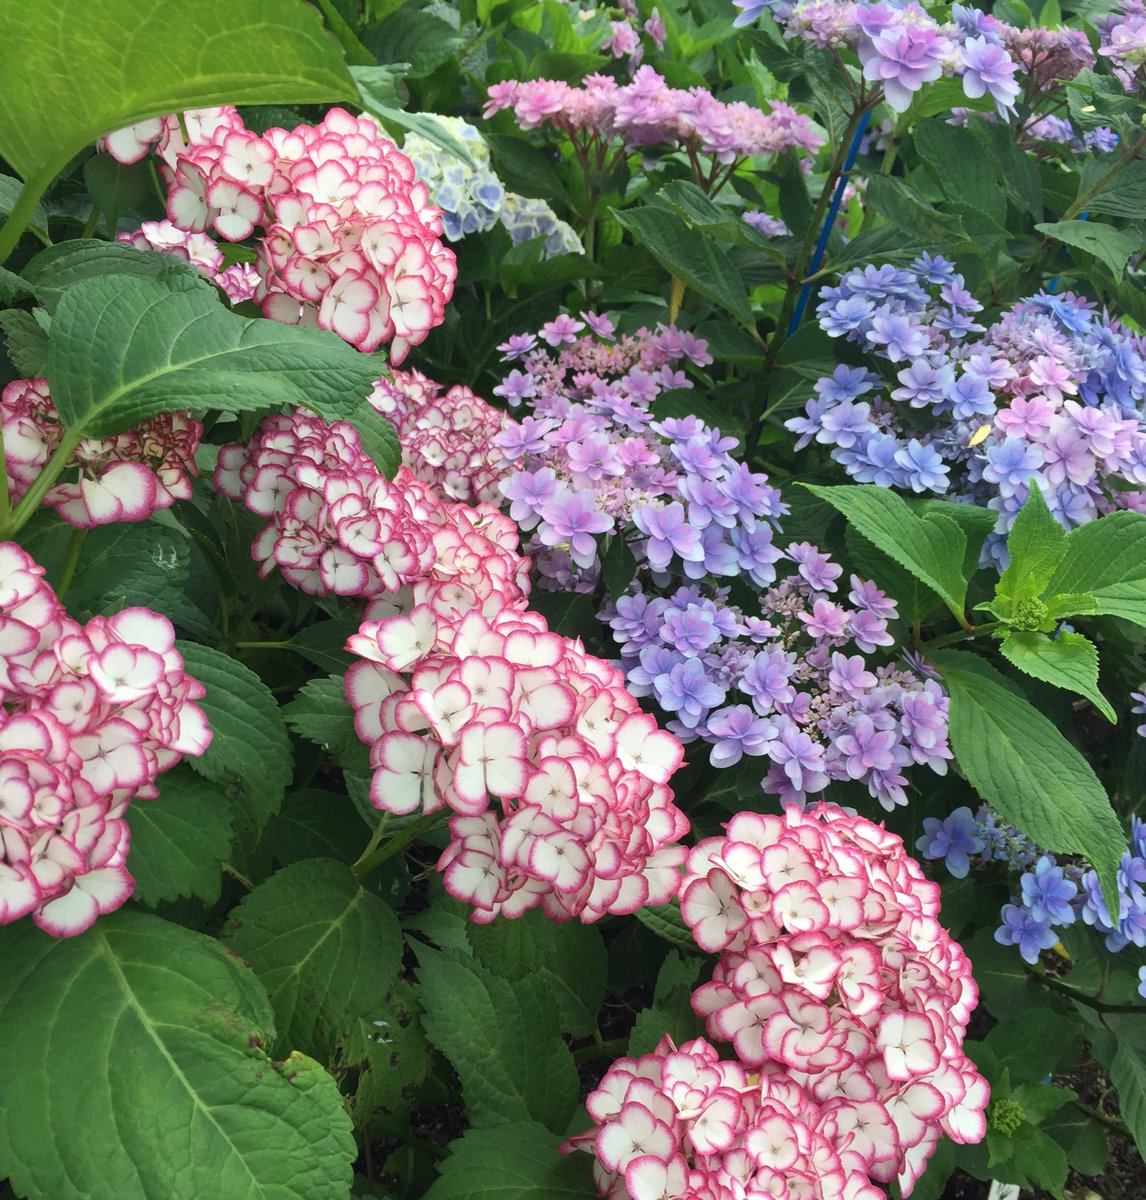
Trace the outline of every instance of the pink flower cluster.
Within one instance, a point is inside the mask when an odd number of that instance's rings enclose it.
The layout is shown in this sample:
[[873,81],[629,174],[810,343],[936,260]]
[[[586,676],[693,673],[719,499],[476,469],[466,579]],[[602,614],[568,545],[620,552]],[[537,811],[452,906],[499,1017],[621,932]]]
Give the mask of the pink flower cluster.
[[494,408],[467,387],[458,384],[447,390],[420,372],[395,370],[390,378],[383,377],[376,383],[369,403],[395,426],[401,442],[403,462],[414,475],[448,498],[469,503],[501,501],[499,483],[513,468],[507,456],[493,441],[506,427],[517,423]]
[[257,267],[261,282],[256,297],[267,316],[288,323],[314,323],[337,334],[366,353],[388,341],[392,361],[398,362],[441,321],[456,278],[456,258],[441,242],[441,213],[430,204],[425,185],[416,181],[413,165],[370,119],[332,108],[319,125],[270,129],[261,137],[246,129],[235,108],[225,107],[183,113],[186,138],[175,116],[156,118],[109,135],[104,145],[120,162],[138,161],[155,141],[168,191],[167,216],[178,229],[199,233],[210,227],[227,240],[240,241],[260,232]]
[[326,424],[321,418],[299,412],[267,418],[249,443],[222,446],[212,479],[217,491],[269,520],[252,543],[252,555],[265,577],[277,565],[286,580],[306,593],[371,597],[393,592],[423,577],[435,559],[430,533],[401,489],[385,479],[363,449],[356,429],[347,423]]
[[[82,529],[113,522],[144,520],[153,512],[191,495],[191,478],[198,474],[194,459],[203,425],[183,413],[162,413],[129,430],[104,439],[84,438],[76,447],[65,471],[76,468],[76,478],[60,481],[47,492],[44,502],[71,524]],[[13,380],[0,395],[0,435],[13,499],[18,499],[28,490],[63,438],[64,430],[44,378]]]
[[783,816],[740,813],[727,823],[725,836],[704,839],[689,852],[681,895],[681,913],[701,948],[721,955],[711,980],[693,994],[693,1009],[706,1019],[709,1035],[733,1044],[740,1062],[766,1073],[784,1072],[828,1113],[852,1160],[861,1162],[868,1177],[883,1184],[895,1178],[907,1196],[943,1132],[959,1143],[982,1139],[988,1087],[961,1050],[966,1026],[978,995],[967,957],[938,923],[939,892],[905,851],[901,839],[869,821],[825,804],[802,812],[790,807]]
[[585,1105],[596,1126],[564,1142],[562,1152],[584,1149],[595,1154],[594,1177],[598,1193],[610,1200],[884,1200],[884,1192],[870,1182],[867,1172],[866,1143],[883,1132],[884,1114],[878,1106],[861,1099],[826,1106],[782,1071],[748,1073],[739,1061],[720,1060],[717,1049],[701,1038],[676,1048],[667,1035],[650,1055],[616,1060]]
[[139,229],[131,233],[121,232],[116,235],[116,241],[140,249],[172,254],[197,267],[222,289],[233,304],[253,299],[259,284],[259,275],[250,263],[236,263],[224,268],[224,256],[216,242],[203,232],[192,232],[178,228],[168,220],[143,222]]
[[794,146],[810,153],[818,149],[823,139],[810,120],[782,101],[773,101],[768,114],[741,101],[724,103],[699,86],[686,90],[672,88],[651,66],[641,66],[627,85],[600,74],[589,75],[579,87],[557,80],[507,81],[491,85],[483,114],[488,118],[502,109],[512,109],[519,125],[525,130],[549,125],[574,137],[620,139],[627,150],[660,143],[674,144],[727,165],[749,155],[776,154]]
[[[451,841],[438,862],[448,893],[472,906],[475,921],[518,916],[540,904],[551,919],[589,921],[670,900],[677,892],[685,849],[676,844],[689,828],[666,783],[684,757],[680,743],[640,710],[616,668],[584,652],[579,643],[549,631],[543,616],[526,610],[524,598],[495,588],[483,602],[447,581],[415,584],[412,609],[365,625],[348,645],[362,660],[347,671],[346,688],[359,738],[371,746],[372,804],[395,815],[449,809]],[[512,536],[512,522],[490,511],[489,523],[504,522]]]
[[192,702],[205,694],[201,684],[185,674],[168,619],[143,608],[128,608],[109,618],[94,617],[83,626],[69,618],[37,565],[16,543],[0,543],[0,925],[31,913],[38,926],[57,937],[77,934],[126,901],[134,885],[125,865],[130,835],[125,815],[130,800],[158,796],[154,779],[187,754],[202,754],[212,737],[202,710]]

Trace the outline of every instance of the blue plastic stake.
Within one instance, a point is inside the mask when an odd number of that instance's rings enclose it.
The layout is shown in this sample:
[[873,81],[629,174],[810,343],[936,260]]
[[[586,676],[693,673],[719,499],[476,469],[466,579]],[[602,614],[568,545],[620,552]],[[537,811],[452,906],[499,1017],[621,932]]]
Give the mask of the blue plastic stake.
[[[812,276],[819,270],[832,228],[838,216],[849,174],[853,167],[870,118],[870,110],[866,110],[861,116],[850,143],[822,229],[807,269],[807,275]],[[812,287],[810,279],[801,289],[786,334],[790,337],[800,324]]]

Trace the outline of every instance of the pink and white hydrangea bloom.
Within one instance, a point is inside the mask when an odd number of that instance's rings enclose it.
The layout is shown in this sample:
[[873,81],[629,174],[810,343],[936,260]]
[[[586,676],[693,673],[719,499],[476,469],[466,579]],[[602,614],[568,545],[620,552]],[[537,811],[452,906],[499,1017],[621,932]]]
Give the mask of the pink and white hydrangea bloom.
[[0,925],[30,914],[37,925],[55,936],[76,935],[127,900],[135,884],[125,865],[131,837],[125,817],[130,800],[157,797],[156,777],[188,754],[201,755],[212,738],[204,713],[193,701],[206,694],[202,684],[185,674],[170,621],[144,608],[128,608],[111,617],[94,617],[82,626],[70,618],[43,577],[44,570],[13,542],[0,543]]
[[791,806],[783,816],[741,812],[728,822],[724,836],[704,839],[690,851],[680,895],[682,915],[702,948],[721,954],[711,980],[694,992],[693,1007],[705,1019],[710,1035],[732,1044],[741,1063],[765,1073],[783,1072],[829,1114],[850,1162],[860,1163],[867,1178],[881,1184],[896,1178],[905,1197],[924,1168],[941,1132],[962,1143],[983,1138],[987,1087],[961,1049],[967,1024],[978,995],[967,957],[938,923],[939,895],[895,835],[865,819],[823,803],[803,812]]
[[[105,149],[122,162],[137,161],[153,142],[167,188],[167,216],[171,226],[194,235],[209,229],[231,242],[258,236],[256,299],[266,316],[288,323],[314,324],[333,331],[365,353],[388,343],[391,362],[398,363],[442,321],[457,273],[455,256],[443,245],[441,213],[432,204],[410,161],[370,118],[333,108],[318,125],[301,125],[290,131],[273,127],[261,137],[246,129],[236,109],[223,107],[183,113],[186,138],[175,115],[116,132],[102,141]],[[223,286],[244,284],[245,271],[218,281]]]
[[[114,522],[144,520],[154,512],[191,495],[191,479],[198,474],[194,458],[202,431],[202,423],[183,413],[161,413],[122,433],[104,439],[84,438],[76,447],[60,481],[47,492],[44,502],[72,525],[83,528]],[[64,429],[44,378],[13,380],[0,395],[0,430],[3,440],[3,451],[13,499],[18,499],[28,490],[64,436]]]

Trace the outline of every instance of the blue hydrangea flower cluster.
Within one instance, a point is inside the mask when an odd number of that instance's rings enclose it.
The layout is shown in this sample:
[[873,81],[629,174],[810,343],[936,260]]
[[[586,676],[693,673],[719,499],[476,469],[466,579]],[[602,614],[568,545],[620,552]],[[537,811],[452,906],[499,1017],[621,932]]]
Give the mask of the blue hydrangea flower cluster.
[[817,381],[803,416],[788,420],[787,427],[798,435],[797,450],[816,440],[858,481],[924,494],[942,494],[995,508],[1000,518],[984,552],[1005,565],[1005,535],[1033,483],[1042,490],[1051,510],[1066,527],[1089,521],[1116,506],[1146,508],[1146,412],[1146,341],[1075,294],[1042,292],[1017,304],[987,329],[975,319],[982,309],[948,261],[925,253],[909,269],[870,265],[850,271],[822,291],[817,313],[821,328],[832,337],[843,337],[871,354],[883,372],[843,365]]
[[762,788],[787,803],[802,804],[833,781],[858,780],[886,810],[907,802],[905,770],[918,763],[944,775],[951,755],[947,740],[947,699],[938,683],[893,664],[872,667],[863,656],[893,643],[886,624],[896,616],[896,606],[875,584],[852,575],[846,603],[836,595],[841,568],[810,543],[792,543],[775,557],[794,573],[761,590],[759,616],[729,603],[726,592],[685,585],[666,597],[648,593],[640,585],[601,612],[621,648],[621,665],[632,694],[652,697],[672,717],[667,727],[683,741],[706,740],[712,766],[731,767],[747,755],[767,762]]
[[472,167],[422,134],[411,132],[405,136],[403,150],[413,164],[418,177],[426,185],[433,203],[442,210],[443,231],[446,238],[455,241],[472,234],[486,231],[501,223],[515,244],[536,238],[544,238],[543,258],[565,253],[580,253],[583,247],[571,226],[560,220],[546,202],[508,192],[492,168],[489,149],[480,132],[462,119],[435,114],[433,119],[464,145],[474,163]]

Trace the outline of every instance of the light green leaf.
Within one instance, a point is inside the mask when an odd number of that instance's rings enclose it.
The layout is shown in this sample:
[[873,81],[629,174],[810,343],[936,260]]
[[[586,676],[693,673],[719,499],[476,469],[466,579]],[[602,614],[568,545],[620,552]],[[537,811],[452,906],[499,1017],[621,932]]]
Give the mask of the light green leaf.
[[1103,788],[1088,763],[1045,716],[1007,686],[1007,680],[980,658],[966,652],[940,651],[929,656],[941,672],[950,698],[949,734],[955,757],[971,786],[1008,821],[1046,850],[1086,856],[1096,869],[1105,897],[1116,896],[1115,874],[1125,846],[1125,836]]
[[561,1156],[557,1150],[559,1137],[538,1124],[523,1120],[489,1129],[471,1129],[458,1141],[452,1143],[442,1166],[442,1173],[425,1195],[426,1200],[591,1200],[597,1195],[590,1178],[590,1156],[583,1154]]
[[699,294],[728,311],[750,332],[755,332],[755,322],[744,283],[725,250],[705,235],[692,232],[677,216],[665,209],[647,207],[627,210],[612,210],[616,220],[633,234],[639,244],[647,248],[668,272]]
[[460,1079],[464,1101],[472,1124],[479,1127],[534,1119],[556,1132],[565,1130],[577,1102],[578,1078],[572,1057],[560,1034],[557,1003],[544,985],[529,976],[512,982],[495,975],[477,960],[418,947],[419,967],[417,974],[422,987],[423,1026],[430,1041],[451,1061]]
[[1096,606],[1093,612],[1120,617],[1146,627],[1146,515],[1122,510],[1076,528],[1068,534],[1065,557],[1047,586],[1047,595],[1054,597],[1066,592],[1093,596]]
[[274,1063],[264,1050],[273,1033],[273,1014],[257,978],[213,940],[139,911],[120,911],[102,918],[80,937],[56,940],[25,922],[0,930],[0,1021],[6,1030],[36,1031],[34,1036],[0,1038],[0,1078],[21,1084],[0,1089],[0,1169],[18,1194],[42,1200],[151,1200],[155,1197],[233,1197],[248,1200],[346,1200],[356,1145],[334,1081],[316,1062],[298,1053]]
[[187,672],[206,687],[206,696],[197,702],[207,716],[213,739],[203,755],[186,759],[194,771],[217,784],[239,783],[251,801],[256,824],[260,831],[279,806],[285,788],[292,775],[291,749],[281,710],[270,691],[257,675],[222,652],[200,644],[180,641],[176,645],[184,659]]
[[238,316],[223,303],[213,288],[202,288],[180,276],[147,279],[107,276],[75,283],[63,293],[54,317],[48,360],[48,377],[53,399],[73,441],[82,435],[104,437],[122,431],[161,411],[203,412],[209,409],[237,412],[282,405],[303,405],[330,420],[351,417],[363,406],[378,367],[333,333]]
[[1007,538],[1009,564],[1000,578],[996,590],[996,597],[1013,603],[1021,599],[1040,597],[1066,553],[1067,532],[1050,512],[1040,488],[1031,486],[1025,502],[1016,517]]
[[6,38],[0,66],[0,153],[24,179],[36,178],[45,186],[69,160],[103,134],[163,113],[222,104],[316,103],[347,98],[352,92],[339,49],[314,8],[288,0],[197,0],[193,6],[178,0],[103,0],[97,10],[83,0],[54,0],[46,5],[0,0],[0,19]]
[[392,908],[363,889],[345,864],[328,859],[308,859],[283,868],[250,892],[228,917],[222,939],[248,963],[267,989],[283,1046],[296,1046],[317,1054],[327,1051],[355,1019],[365,1016],[392,986],[401,962],[403,938]]
[[397,434],[392,425],[372,408],[367,402],[362,402],[346,417],[358,432],[363,448],[383,475],[389,479],[393,478],[401,462],[401,448]]
[[1035,229],[1046,236],[1093,255],[1109,267],[1116,280],[1121,279],[1128,257],[1141,248],[1140,239],[1131,233],[1095,221],[1069,220],[1057,222],[1036,224]]
[[349,68],[361,106],[381,122],[394,124],[417,133],[446,150],[472,168],[477,166],[464,143],[430,114],[405,112],[400,106],[396,88],[396,67],[355,65]]
[[1118,716],[1098,688],[1098,653],[1093,643],[1083,635],[1075,633],[1062,633],[1054,640],[1042,633],[1012,630],[1001,643],[1000,650],[1005,658],[1026,674],[1089,699],[1112,724]]
[[942,513],[929,512],[919,517],[901,497],[890,491],[871,485],[805,486],[808,490],[837,509],[858,532],[941,597],[953,614],[962,622],[966,589],[962,566],[967,545],[966,534],[954,520]]
[[134,898],[150,905],[190,896],[212,904],[220,895],[222,865],[231,852],[232,807],[216,785],[196,775],[188,766],[181,764],[158,778],[159,797],[131,804],[126,815],[131,832],[131,844],[126,865],[135,880]]

